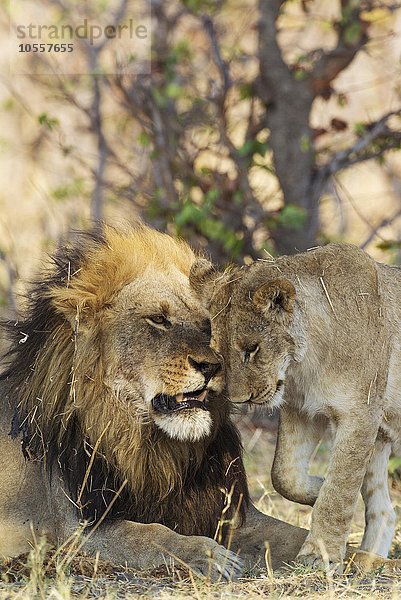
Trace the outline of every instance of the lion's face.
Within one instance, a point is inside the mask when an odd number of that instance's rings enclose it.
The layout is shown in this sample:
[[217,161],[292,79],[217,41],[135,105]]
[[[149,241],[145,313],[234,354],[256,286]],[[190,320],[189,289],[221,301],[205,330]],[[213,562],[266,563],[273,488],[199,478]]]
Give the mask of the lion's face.
[[264,282],[258,278],[253,278],[251,271],[245,268],[230,272],[223,275],[207,269],[206,261],[195,263],[191,273],[191,284],[210,312],[212,325],[212,334],[211,347],[224,358],[224,362],[228,391],[231,400],[236,403],[264,404],[271,408],[279,406],[283,399],[286,371],[295,353],[295,345],[291,331],[291,326],[295,289],[289,281],[284,279],[273,279]]
[[170,437],[181,440],[196,441],[211,433],[212,422],[208,396],[210,391],[220,391],[223,385],[221,363],[209,346],[210,338],[210,321],[206,310],[202,308],[189,286],[187,277],[173,267],[165,273],[149,268],[139,279],[125,286],[106,310],[102,335],[106,360],[106,383],[112,390],[118,400],[130,404],[138,416],[145,421],[151,420]]

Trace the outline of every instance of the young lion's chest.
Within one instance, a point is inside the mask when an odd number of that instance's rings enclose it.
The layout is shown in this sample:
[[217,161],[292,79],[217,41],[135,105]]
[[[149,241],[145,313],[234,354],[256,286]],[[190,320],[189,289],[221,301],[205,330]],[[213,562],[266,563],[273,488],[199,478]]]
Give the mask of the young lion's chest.
[[381,433],[392,442],[394,452],[401,455],[401,350],[393,346],[385,361],[376,363],[360,362],[359,368],[350,373],[346,368],[333,371],[321,360],[319,369],[315,366],[301,363],[293,364],[288,373],[286,389],[284,397],[287,402],[312,419],[318,416],[325,416],[335,432],[339,419],[352,413],[362,415],[371,413],[371,417],[378,421]]
[[313,418],[317,416],[325,416],[329,421],[334,420],[336,415],[350,409],[350,391],[347,383],[338,378],[332,377],[322,370],[317,371],[313,374],[307,373],[297,364],[295,368],[291,368],[287,375],[285,393],[284,395],[285,401],[295,407],[302,412],[307,414],[309,418]]

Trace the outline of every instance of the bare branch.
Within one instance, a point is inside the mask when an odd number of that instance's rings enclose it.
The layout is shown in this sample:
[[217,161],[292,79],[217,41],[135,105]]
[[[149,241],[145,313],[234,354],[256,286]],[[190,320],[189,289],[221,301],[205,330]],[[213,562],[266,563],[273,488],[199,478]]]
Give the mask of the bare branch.
[[[397,209],[391,217],[383,217],[377,225],[373,225],[359,208],[348,190],[338,178],[334,177],[333,179],[335,192],[341,203],[341,195],[343,194],[359,218],[363,221],[370,231],[366,239],[359,245],[363,250],[370,244],[375,237],[377,237],[383,242],[387,241],[380,235],[380,230],[394,223],[397,219],[401,217],[401,208]],[[341,194],[338,192],[341,191]]]
[[229,68],[227,63],[222,57],[220,49],[218,42],[215,28],[214,24],[212,20],[209,16],[204,15],[202,18],[202,22],[205,30],[209,38],[211,45],[213,59],[219,71],[222,81],[223,89],[222,91],[225,96],[231,86],[231,80],[229,72]]
[[95,170],[95,180],[91,203],[91,217],[95,222],[99,222],[102,218],[104,197],[104,189],[103,184],[106,166],[108,152],[103,132],[103,123],[101,109],[101,100],[102,100],[99,77],[96,75],[93,76],[93,95],[91,111],[92,130],[97,140],[97,147],[98,151],[97,164]]
[[384,218],[379,222],[377,226],[373,228],[370,234],[360,246],[364,250],[375,237],[379,237],[382,239],[379,233],[380,230],[394,223],[401,215],[401,209],[399,209],[390,217]]
[[[351,0],[342,0],[342,20],[337,24],[338,36],[338,41],[336,47],[331,51],[326,53],[322,50],[316,51],[321,55],[315,64],[310,77],[311,87],[315,95],[321,95],[324,97],[329,97],[331,88],[330,84],[352,61],[361,48],[365,45],[368,40],[367,32],[367,23],[363,22],[360,17],[362,11],[368,8],[361,3],[356,3]],[[351,40],[349,34],[351,21],[352,23],[354,32]]]
[[[391,130],[388,126],[388,122],[391,117],[397,116],[401,116],[401,110],[389,112],[376,122],[365,125],[367,133],[356,141],[357,142],[350,147],[335,154],[328,164],[321,168],[323,174],[326,178],[341,170],[359,162],[365,161],[380,156],[387,150],[399,147],[401,140],[401,131]],[[378,142],[380,142],[379,147],[375,146]]]
[[[379,237],[383,244],[387,243],[391,244],[392,242],[385,239],[379,234],[380,230],[393,224],[397,220],[401,217],[401,208],[397,209],[391,217],[386,217],[381,220],[375,228],[371,227],[372,231],[371,232],[365,241],[361,244],[361,248],[365,248],[375,237]],[[400,179],[394,170],[388,165],[386,165],[385,170],[387,177],[390,182],[395,194],[401,199],[401,183]]]
[[260,91],[263,100],[267,105],[269,102],[268,94],[285,84],[291,87],[292,81],[292,76],[289,68],[283,58],[281,50],[278,44],[276,22],[280,9],[285,0],[260,0],[259,5],[260,16],[259,25],[259,44],[260,74],[262,86]]
[[356,46],[346,47],[340,40],[336,48],[330,52],[323,54],[316,64],[311,75],[311,86],[315,95],[320,95],[325,96],[330,93],[330,84],[352,61],[360,49],[364,46],[367,41],[367,37],[365,35]]
[[176,201],[177,193],[175,187],[172,167],[173,161],[173,157],[171,154],[174,150],[169,143],[168,137],[167,126],[163,114],[153,99],[149,99],[151,106],[153,120],[154,134],[154,139],[155,145],[158,151],[158,157],[155,161],[154,176],[161,195],[159,199],[160,206],[167,211],[172,202]]

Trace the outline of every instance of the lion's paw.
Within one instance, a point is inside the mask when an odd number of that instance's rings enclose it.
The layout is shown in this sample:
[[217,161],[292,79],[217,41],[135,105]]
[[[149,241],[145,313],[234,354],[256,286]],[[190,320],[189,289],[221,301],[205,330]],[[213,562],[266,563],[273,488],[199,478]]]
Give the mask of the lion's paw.
[[208,578],[212,581],[217,581],[222,580],[227,581],[236,579],[240,577],[244,570],[244,561],[238,555],[215,542],[206,538],[206,542],[198,545],[193,554],[187,563],[190,568],[196,575]]

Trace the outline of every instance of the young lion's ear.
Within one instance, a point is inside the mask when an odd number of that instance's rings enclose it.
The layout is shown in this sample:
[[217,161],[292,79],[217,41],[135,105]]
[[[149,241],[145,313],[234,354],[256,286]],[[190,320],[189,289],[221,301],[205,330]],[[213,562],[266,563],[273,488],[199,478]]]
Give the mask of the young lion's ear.
[[253,302],[256,306],[265,310],[274,311],[277,313],[285,312],[290,313],[292,312],[296,294],[295,288],[289,280],[281,278],[269,281],[258,288],[252,297]]
[[218,273],[214,267],[211,262],[204,258],[200,258],[195,261],[190,270],[189,277],[190,284],[193,290],[200,296],[207,294],[206,290],[209,284],[214,281]]

